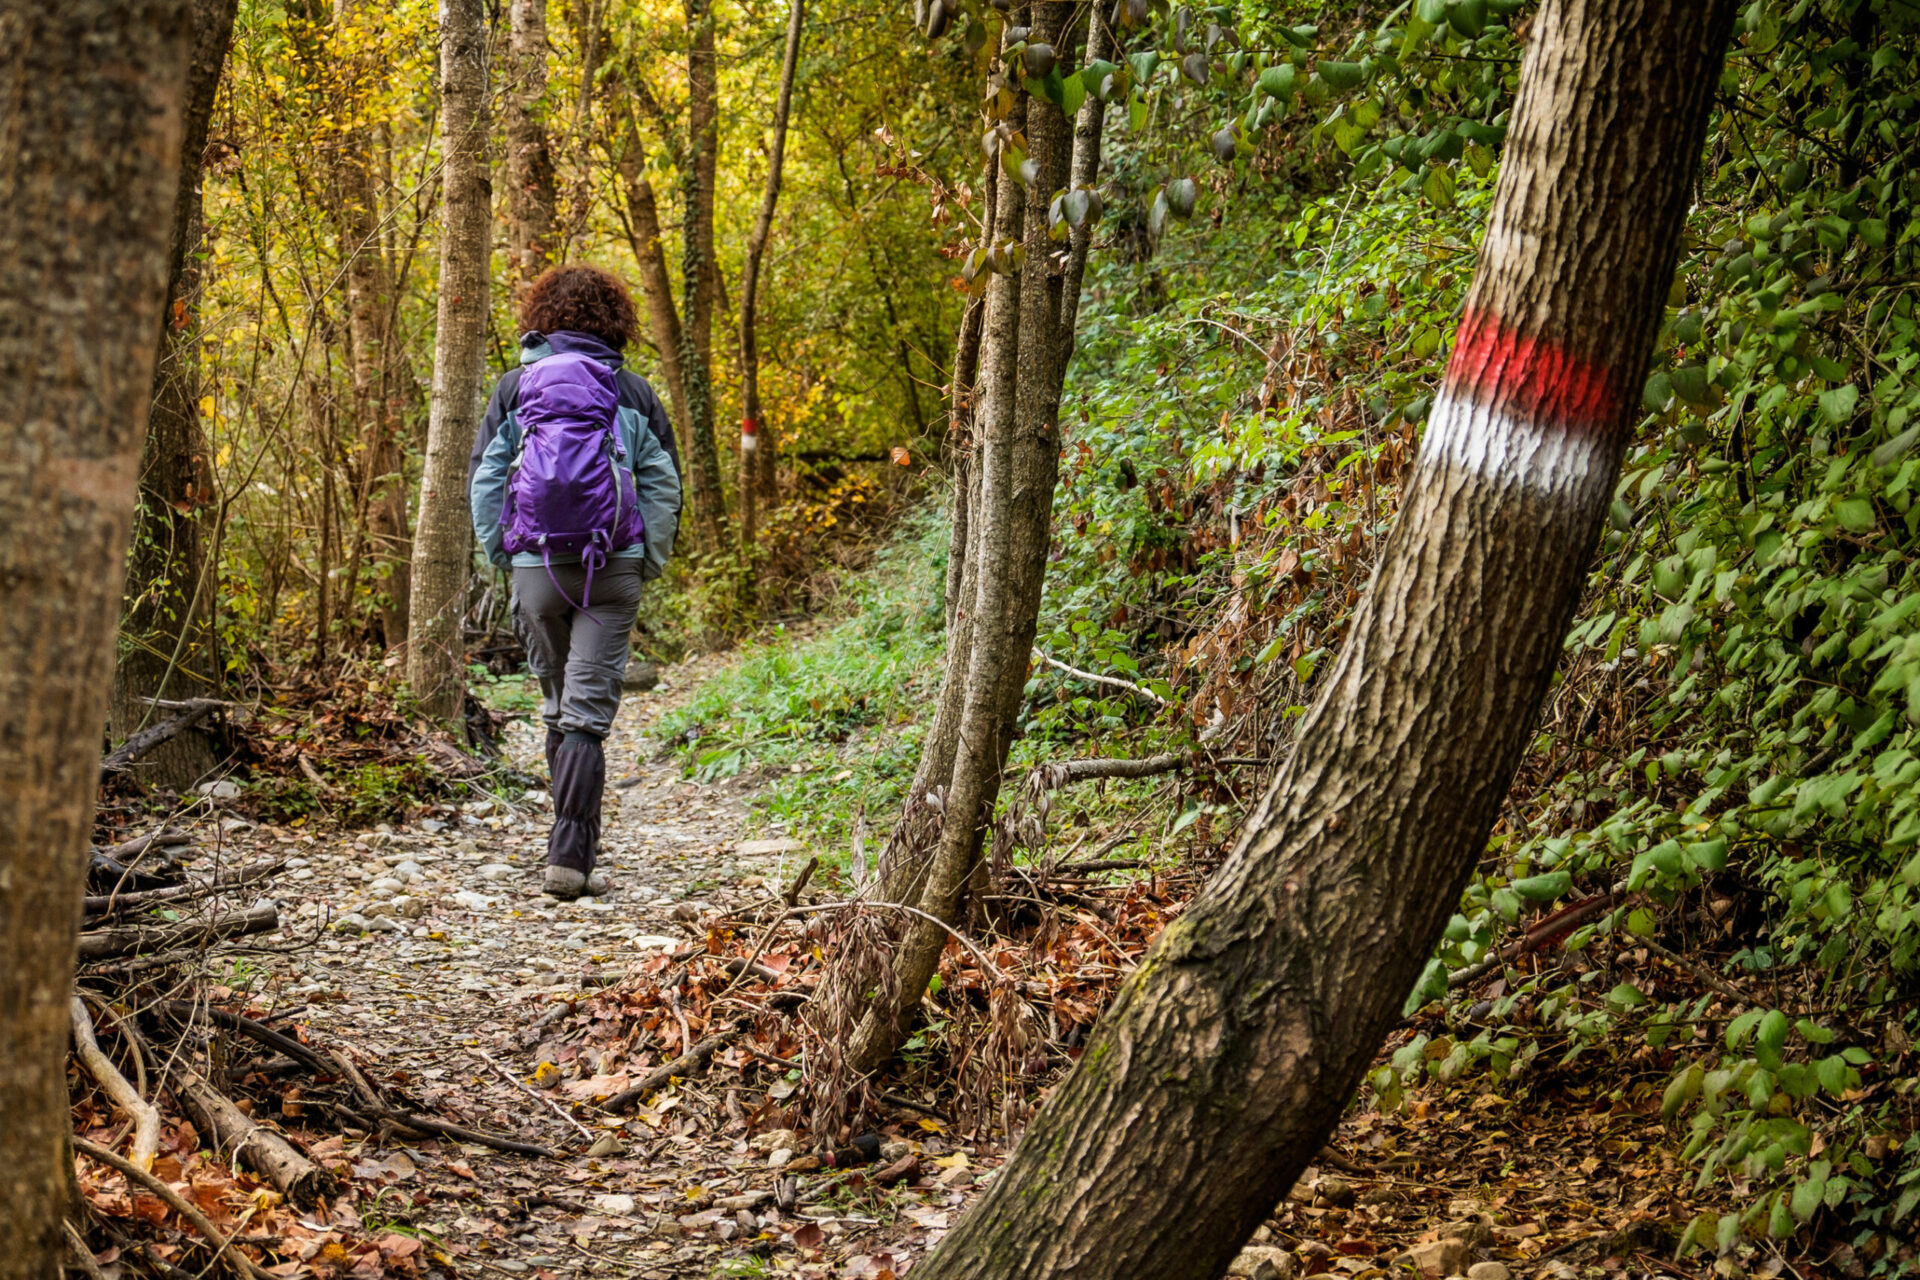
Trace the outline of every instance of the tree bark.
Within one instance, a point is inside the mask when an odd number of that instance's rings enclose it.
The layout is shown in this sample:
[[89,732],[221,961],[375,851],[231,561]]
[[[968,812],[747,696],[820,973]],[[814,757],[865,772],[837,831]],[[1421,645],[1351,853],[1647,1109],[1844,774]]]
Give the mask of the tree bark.
[[[1051,508],[1058,467],[1057,407],[1073,335],[1061,329],[1066,275],[1055,271],[1046,211],[1054,193],[1079,170],[1096,171],[1104,106],[1090,96],[1081,109],[1098,118],[1082,139],[1060,109],[1046,99],[1022,94],[1023,119],[1008,122],[1024,133],[1038,175],[1030,186],[1001,182],[995,219],[996,240],[1022,241],[1026,253],[1017,275],[995,275],[988,288],[980,360],[979,444],[971,465],[979,471],[978,495],[968,507],[968,560],[959,608],[966,647],[951,637],[941,706],[926,749],[950,769],[936,845],[929,859],[894,841],[879,883],[892,888],[918,886],[918,895],[886,900],[912,902],[942,922],[953,922],[978,862],[983,826],[997,798],[1035,632],[1050,538]],[[915,918],[902,929],[890,982],[879,985],[859,1016],[846,1053],[851,1070],[868,1073],[883,1065],[903,1040],[949,936],[942,926]],[[1041,0],[1030,7],[1033,36],[1071,58],[1076,40],[1070,2]],[[1091,52],[1097,58],[1108,48],[1104,24],[1096,24]],[[1076,159],[1076,146],[1086,149],[1084,164]]]
[[465,653],[461,627],[472,566],[470,518],[466,484],[467,460],[482,409],[483,367],[488,310],[491,190],[488,167],[487,36],[484,0],[440,0],[442,96],[443,218],[433,389],[413,563],[409,678],[427,714],[445,723],[458,721],[465,693]]
[[1092,1036],[1079,1067],[1056,1089],[987,1194],[914,1274],[930,1277],[1216,1277],[1320,1149],[1396,1016],[1481,852],[1550,682],[1637,408],[1641,378],[1663,305],[1730,16],[1728,0],[1554,0],[1535,20],[1496,204],[1448,374],[1396,524],[1340,659],[1283,769],[1227,862],[1142,962]]
[[130,525],[168,277],[169,232],[176,203],[192,25],[188,0],[0,0],[0,327],[0,384],[8,388],[10,426],[0,437],[0,1028],[0,1280],[39,1280],[59,1272],[71,1174],[66,1068],[75,944]]
[[[364,117],[370,82],[385,71],[361,59],[343,63],[340,117],[345,121],[336,141],[332,167],[335,186],[334,223],[345,277],[352,388],[349,434],[366,516],[364,535],[370,543],[383,641],[389,648],[404,644],[408,630],[410,541],[407,502],[405,408],[413,375],[403,345],[392,332],[397,313],[393,273],[381,247],[381,201],[374,170],[376,131]],[[335,0],[334,24],[337,34],[353,23],[367,0]],[[349,597],[340,601],[336,611],[343,615],[357,607]]]
[[715,427],[712,388],[711,331],[717,285],[714,257],[714,212],[718,142],[717,73],[713,0],[684,0],[690,41],[688,57],[688,149],[682,169],[683,237],[680,360],[686,396],[691,494],[697,526],[705,548],[715,551],[725,545],[726,517]]
[[[202,158],[237,8],[237,0],[193,0],[191,60],[188,71],[181,156],[168,257],[168,285],[140,472],[139,493],[110,709],[110,735],[118,740],[133,735],[151,716],[150,697],[185,699],[213,694],[217,683],[206,633],[211,592],[202,519],[214,501],[213,477],[197,406],[200,394],[198,302],[204,282],[197,253],[205,231],[202,214]],[[211,744],[203,733],[189,730],[149,752],[141,762],[140,777],[155,786],[185,790],[215,766]]]
[[554,245],[557,200],[555,171],[546,120],[547,62],[546,0],[511,0],[509,45],[504,113],[508,197],[511,282],[516,295],[551,262]]
[[622,102],[615,109],[621,139],[616,161],[626,199],[626,231],[638,266],[654,344],[669,393],[671,415],[678,440],[680,459],[691,458],[685,380],[681,360],[681,321],[674,297],[654,188],[646,172],[646,156],[631,103]]
[[742,413],[738,489],[741,546],[744,553],[755,542],[757,501],[772,499],[771,485],[763,485],[763,476],[771,475],[772,454],[777,438],[765,430],[759,395],[759,359],[757,325],[757,289],[764,253],[770,237],[780,189],[791,102],[804,24],[805,0],[791,0],[765,188],[759,214],[748,243],[741,283],[739,330],[742,370]]

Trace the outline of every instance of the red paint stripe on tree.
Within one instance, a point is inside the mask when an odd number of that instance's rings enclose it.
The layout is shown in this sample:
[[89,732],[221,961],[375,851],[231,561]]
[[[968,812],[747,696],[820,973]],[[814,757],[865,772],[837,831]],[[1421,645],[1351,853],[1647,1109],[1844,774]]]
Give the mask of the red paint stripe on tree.
[[1524,415],[1538,423],[1584,433],[1602,432],[1614,426],[1622,400],[1621,378],[1604,366],[1580,359],[1538,336],[1524,334],[1502,325],[1496,316],[1467,311],[1462,317],[1445,380],[1445,391],[1515,415]]

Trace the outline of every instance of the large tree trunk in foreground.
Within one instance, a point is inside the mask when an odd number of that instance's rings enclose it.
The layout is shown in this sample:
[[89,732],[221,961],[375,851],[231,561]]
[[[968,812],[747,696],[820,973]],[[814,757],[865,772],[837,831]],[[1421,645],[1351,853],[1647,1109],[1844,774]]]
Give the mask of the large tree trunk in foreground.
[[1728,24],[1728,0],[1559,0],[1535,21],[1496,205],[1444,388],[1380,565],[1325,692],[1303,725],[1296,749],[1226,864],[1147,956],[1092,1035],[1079,1066],[1054,1092],[985,1196],[915,1273],[916,1277],[1215,1278],[1320,1149],[1394,1019],[1482,851],[1556,665],[1638,405],[1640,381],[1662,308]]
[[[988,287],[979,355],[978,444],[969,468],[979,476],[967,505],[967,552],[940,705],[925,749],[933,761],[924,762],[901,823],[904,834],[890,841],[878,880],[887,901],[907,901],[945,922],[954,920],[979,860],[983,827],[997,796],[1026,676],[1049,548],[1051,509],[1059,462],[1058,403],[1073,342],[1073,315],[1092,226],[1075,231],[1064,271],[1057,269],[1046,215],[1054,193],[1065,186],[1089,184],[1097,172],[1104,107],[1089,95],[1076,127],[1051,101],[1021,93],[1008,124],[1027,139],[1027,154],[1038,170],[1031,186],[1002,178],[996,189],[994,240],[1025,243],[1025,260],[1012,274],[994,275]],[[885,981],[841,984],[833,999],[859,1007],[845,1061],[857,1073],[882,1067],[904,1039],[949,935],[938,925],[916,918],[901,928]],[[1069,59],[1077,42],[1072,3],[1044,0],[1031,6],[1032,40],[1047,43]],[[1107,23],[1094,23],[1091,57],[1109,52]],[[918,812],[934,789],[943,788],[938,823]]]
[[75,949],[129,529],[167,279],[169,232],[176,202],[191,26],[188,0],[0,0],[0,331],[0,386],[7,387],[9,428],[0,434],[0,1029],[0,1280],[40,1280],[58,1274],[71,1165],[65,1067]]
[[[213,695],[216,679],[207,629],[212,591],[203,521],[214,499],[213,475],[197,407],[200,393],[198,302],[204,283],[198,252],[203,237],[202,194],[203,154],[237,8],[237,0],[193,0],[193,41],[186,93],[182,146],[168,260],[168,283],[144,447],[110,711],[110,736],[119,740],[137,731],[153,714],[149,698],[185,699]],[[216,763],[207,735],[197,729],[182,732],[141,758],[138,775],[151,785],[186,790]]]
[[413,562],[409,679],[427,714],[445,723],[458,718],[465,690],[465,652],[461,629],[472,562],[466,464],[482,409],[483,361],[488,312],[491,189],[488,170],[488,80],[486,15],[482,0],[440,0],[442,102],[443,217],[433,389]]
[[718,142],[718,116],[714,0],[684,0],[690,41],[688,57],[688,148],[682,171],[683,233],[680,363],[686,399],[689,452],[687,462],[694,513],[703,547],[711,551],[723,547],[726,518],[716,436],[712,381],[711,330],[718,280],[714,259],[714,224]]
[[780,189],[791,102],[804,23],[805,0],[790,0],[791,5],[763,201],[749,241],[741,283],[739,330],[742,370],[742,414],[738,490],[741,547],[746,551],[756,539],[756,500],[772,497],[771,486],[762,486],[762,474],[771,475],[771,455],[778,438],[765,427],[759,395],[759,360],[757,322],[757,290],[764,253],[770,237]]
[[511,0],[509,52],[504,100],[504,127],[508,189],[510,278],[516,294],[552,261],[556,231],[556,179],[546,120],[547,63],[546,0]]

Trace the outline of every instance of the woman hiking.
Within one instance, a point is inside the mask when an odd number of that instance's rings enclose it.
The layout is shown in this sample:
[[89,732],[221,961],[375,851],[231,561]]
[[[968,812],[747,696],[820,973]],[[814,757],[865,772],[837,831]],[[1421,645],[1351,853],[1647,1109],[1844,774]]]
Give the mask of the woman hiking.
[[625,367],[621,352],[635,336],[636,313],[626,287],[614,276],[591,266],[552,267],[529,286],[521,303],[521,363],[495,385],[470,461],[470,497],[476,535],[491,564],[511,568],[515,627],[541,688],[554,816],[543,883],[546,894],[568,900],[609,889],[605,873],[596,870],[605,779],[604,743],[618,709],[642,582],[658,577],[673,549],[681,498],[674,441],[667,413],[648,382]]

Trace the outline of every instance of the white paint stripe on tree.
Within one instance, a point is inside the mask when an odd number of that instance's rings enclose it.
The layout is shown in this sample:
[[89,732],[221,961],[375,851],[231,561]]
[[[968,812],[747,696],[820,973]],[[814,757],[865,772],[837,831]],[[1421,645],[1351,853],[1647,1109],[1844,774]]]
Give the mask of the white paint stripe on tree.
[[1503,486],[1517,486],[1533,492],[1571,496],[1606,474],[1603,443],[1599,434],[1509,413],[1466,396],[1443,391],[1437,398],[1421,444],[1420,459],[1423,466],[1451,465]]

